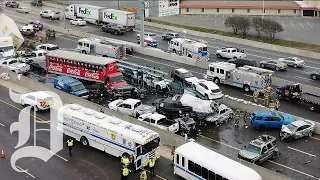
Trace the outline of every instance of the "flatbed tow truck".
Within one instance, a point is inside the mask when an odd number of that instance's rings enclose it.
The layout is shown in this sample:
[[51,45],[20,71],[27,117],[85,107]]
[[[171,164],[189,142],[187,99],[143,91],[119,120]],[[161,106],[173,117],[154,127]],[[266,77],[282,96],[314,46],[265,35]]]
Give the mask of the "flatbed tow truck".
[[310,106],[310,110],[320,112],[320,98],[319,96],[308,93],[302,91],[302,88],[300,83],[298,83],[291,85],[287,85],[277,88],[276,93],[277,96],[279,100],[283,99],[291,101],[300,102],[311,105]]

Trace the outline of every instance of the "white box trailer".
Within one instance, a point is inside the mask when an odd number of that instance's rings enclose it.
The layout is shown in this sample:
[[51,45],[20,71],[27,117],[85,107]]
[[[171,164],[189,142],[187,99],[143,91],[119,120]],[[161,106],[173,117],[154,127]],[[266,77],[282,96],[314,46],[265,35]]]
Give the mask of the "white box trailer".
[[131,12],[124,11],[120,10],[112,9],[104,9],[103,12],[103,17],[102,21],[105,23],[111,23],[119,25],[126,27],[126,29],[131,30],[133,30],[135,27],[135,13]]
[[103,15],[103,10],[107,8],[105,7],[96,6],[84,4],[72,4],[68,6],[67,6],[65,10],[65,15],[67,19],[72,19],[81,18],[86,21],[93,24],[97,24],[97,25],[102,23]]

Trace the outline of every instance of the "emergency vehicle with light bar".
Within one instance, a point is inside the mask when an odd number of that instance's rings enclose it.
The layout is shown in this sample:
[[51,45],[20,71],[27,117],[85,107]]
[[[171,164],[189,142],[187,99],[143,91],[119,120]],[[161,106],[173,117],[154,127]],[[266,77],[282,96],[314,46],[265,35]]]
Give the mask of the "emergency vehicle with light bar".
[[36,91],[38,92],[32,92],[21,95],[20,100],[20,104],[24,106],[27,105],[34,106],[35,110],[35,111],[42,110],[50,109],[50,107],[54,105],[54,101],[53,97],[49,94],[41,91]]
[[237,68],[235,64],[224,62],[214,62],[209,64],[206,74],[204,78],[212,81],[217,84],[222,83],[220,84],[225,84],[242,88],[247,92],[257,90],[262,93],[266,92],[271,86],[272,80],[271,78],[274,72],[274,71],[267,70],[260,68],[250,66],[246,66]]
[[208,61],[209,60],[209,56],[208,47],[206,43],[201,42],[183,38],[174,38],[169,41],[168,42],[169,45],[168,50],[179,55],[184,56],[195,59],[200,60],[204,60]]
[[137,170],[147,165],[150,159],[156,159],[160,158],[159,146],[160,140],[159,134],[151,130],[145,128],[122,120],[91,109],[86,108],[77,104],[69,104],[60,108],[58,112],[59,113],[58,126],[57,128],[65,134],[79,141],[82,145],[87,147],[90,146],[105,152],[116,157],[120,157],[126,155],[134,155],[134,159],[135,169]]
[[104,84],[106,88],[112,90],[113,92],[128,95],[130,96],[135,87],[127,84],[123,77],[122,73],[118,72],[117,67],[117,63],[115,59],[104,57],[100,57],[88,55],[76,52],[67,51],[61,50],[51,52],[46,55],[46,64],[47,74],[49,73],[63,75],[67,75],[79,79],[85,80],[94,83],[98,82]]

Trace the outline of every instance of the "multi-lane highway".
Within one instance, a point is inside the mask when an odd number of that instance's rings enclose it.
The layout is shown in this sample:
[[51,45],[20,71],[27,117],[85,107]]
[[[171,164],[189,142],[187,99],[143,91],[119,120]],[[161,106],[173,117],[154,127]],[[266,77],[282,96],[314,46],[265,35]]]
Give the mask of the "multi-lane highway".
[[[283,57],[288,57],[293,56],[289,54],[285,54],[277,52],[264,50],[257,48],[245,46],[238,44],[233,44],[213,39],[206,39],[201,37],[191,36],[185,36],[193,39],[202,39],[208,42],[209,50],[211,54],[210,61],[225,61],[225,59],[219,59],[215,57],[216,50],[222,47],[230,46],[237,47],[241,49],[244,49],[247,54],[248,58],[253,59],[259,62],[265,60],[273,59],[277,59]],[[289,67],[287,71],[282,72],[280,71],[275,73],[275,76],[281,78],[296,82],[300,82],[306,84],[318,87],[320,86],[320,82],[312,80],[309,76],[309,72],[313,71],[320,70],[320,63],[318,60],[304,57],[298,57],[305,60],[306,64],[304,68],[300,68],[296,69]],[[103,36],[132,42],[136,42],[136,35],[140,30],[139,25],[134,32],[129,32],[124,35],[118,36],[101,32],[100,26],[89,25],[85,27],[79,27],[71,26],[67,20],[66,27],[70,29],[76,29],[94,34]],[[39,20],[44,21],[45,25],[50,26],[50,24],[57,26],[63,26],[63,21],[52,21],[45,19],[41,19],[39,16],[39,12],[44,9],[52,9],[54,8],[42,7],[33,7],[33,11],[26,15],[22,15],[15,12],[14,9],[9,8],[5,8],[4,12],[11,17],[18,20],[26,20],[24,21],[33,20]],[[167,41],[163,41],[160,36],[167,31],[161,29],[146,27],[146,31],[154,32],[159,35],[158,38],[158,47],[163,50],[167,50],[168,46]],[[183,32],[177,32],[179,33],[183,36]],[[28,7],[28,4],[22,4]]]

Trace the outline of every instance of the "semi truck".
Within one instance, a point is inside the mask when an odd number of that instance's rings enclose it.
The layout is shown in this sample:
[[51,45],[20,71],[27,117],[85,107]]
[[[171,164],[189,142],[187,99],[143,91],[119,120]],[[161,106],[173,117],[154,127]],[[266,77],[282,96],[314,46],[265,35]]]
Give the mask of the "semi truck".
[[14,20],[4,14],[1,14],[0,17],[0,37],[4,37],[6,38],[11,37],[12,39],[13,46],[16,50],[20,48],[24,41],[24,39],[21,33],[20,34],[20,30],[17,26]]
[[68,19],[72,19],[81,18],[86,21],[90,23],[99,25],[102,24],[106,24],[104,23],[110,24],[110,23],[125,27],[128,30],[133,30],[135,26],[135,13],[131,12],[123,11],[121,10],[109,9],[105,7],[88,5],[84,4],[70,4],[65,10],[65,17]]
[[11,58],[15,55],[14,44],[13,46],[13,41],[12,37],[8,36],[10,37],[0,37],[0,60],[2,59],[6,59]]

